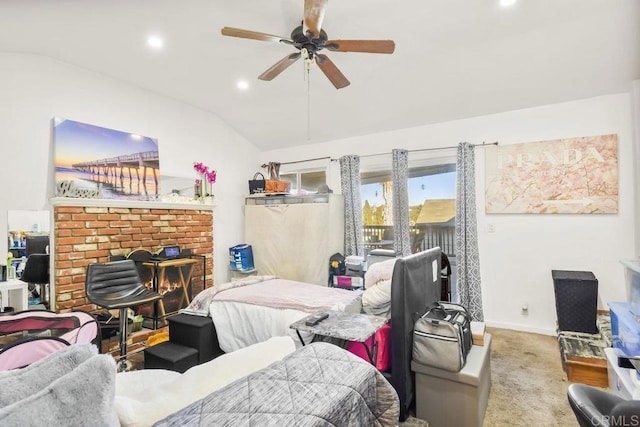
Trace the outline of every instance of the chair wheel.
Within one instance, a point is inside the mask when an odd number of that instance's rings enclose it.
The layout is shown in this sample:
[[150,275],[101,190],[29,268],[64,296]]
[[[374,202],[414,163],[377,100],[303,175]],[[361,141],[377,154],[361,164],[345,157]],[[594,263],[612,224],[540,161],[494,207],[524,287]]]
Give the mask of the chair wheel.
[[124,359],[120,359],[116,364],[117,371],[118,373],[123,372],[125,372],[131,370],[132,364],[128,360]]

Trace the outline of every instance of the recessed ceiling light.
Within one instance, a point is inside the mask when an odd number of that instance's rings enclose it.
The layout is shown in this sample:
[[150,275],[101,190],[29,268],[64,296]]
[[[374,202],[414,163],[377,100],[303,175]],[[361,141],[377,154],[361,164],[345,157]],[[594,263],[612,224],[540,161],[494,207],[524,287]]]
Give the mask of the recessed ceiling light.
[[249,84],[248,81],[244,80],[239,80],[236,84],[237,88],[241,90],[246,90],[249,88]]
[[148,37],[147,42],[150,47],[154,49],[159,49],[163,48],[164,44],[164,43],[163,39],[158,36],[152,36]]
[[500,5],[503,7],[507,7],[511,6],[516,3],[516,0],[500,0]]

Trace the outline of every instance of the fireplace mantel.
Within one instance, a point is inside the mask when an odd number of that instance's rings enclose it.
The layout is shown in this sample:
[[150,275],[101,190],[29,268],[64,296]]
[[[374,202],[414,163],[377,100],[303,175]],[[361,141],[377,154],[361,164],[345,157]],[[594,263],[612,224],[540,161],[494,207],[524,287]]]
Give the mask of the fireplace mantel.
[[197,202],[188,203],[182,202],[177,203],[171,202],[162,202],[138,200],[102,199],[93,199],[58,197],[53,197],[49,199],[51,207],[62,206],[87,207],[105,207],[151,209],[174,209],[197,210],[213,210],[216,205],[210,204],[205,204]]

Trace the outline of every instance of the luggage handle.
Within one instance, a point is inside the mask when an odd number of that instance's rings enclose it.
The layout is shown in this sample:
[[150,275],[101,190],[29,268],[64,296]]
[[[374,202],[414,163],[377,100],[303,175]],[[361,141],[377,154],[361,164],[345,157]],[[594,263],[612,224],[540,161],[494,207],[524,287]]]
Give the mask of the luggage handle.
[[[447,314],[447,310],[441,302],[436,301],[431,304],[427,308],[425,312],[421,317],[422,318],[428,314],[426,313],[433,312],[437,312],[444,320]],[[465,310],[455,310],[461,314],[470,322],[472,321],[472,317],[465,307],[458,304],[453,304],[454,306],[458,306]]]
[[428,314],[430,313],[435,314],[441,319],[438,320],[445,320],[448,314],[446,310],[442,305],[437,302],[435,302],[427,308],[426,312],[420,317],[424,318]]

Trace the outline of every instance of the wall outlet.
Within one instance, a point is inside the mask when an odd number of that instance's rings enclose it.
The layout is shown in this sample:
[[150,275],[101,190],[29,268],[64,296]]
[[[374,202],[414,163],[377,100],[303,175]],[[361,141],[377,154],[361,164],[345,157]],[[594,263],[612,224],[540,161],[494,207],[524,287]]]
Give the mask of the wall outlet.
[[487,232],[490,233],[495,233],[495,225],[492,223],[488,223],[487,226]]

